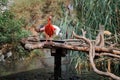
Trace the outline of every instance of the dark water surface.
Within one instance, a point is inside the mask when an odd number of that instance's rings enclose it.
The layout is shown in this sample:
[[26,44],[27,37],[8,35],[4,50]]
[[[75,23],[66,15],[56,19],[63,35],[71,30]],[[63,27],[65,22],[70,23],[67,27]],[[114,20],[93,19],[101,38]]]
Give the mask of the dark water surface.
[[[41,59],[41,57],[36,57],[31,59],[33,60],[30,60],[28,66],[26,62],[25,64],[24,61],[21,61],[19,62],[15,65],[11,64],[13,65],[11,66],[8,64],[4,64],[4,66],[1,62],[0,67],[0,80],[55,80],[54,77],[54,57],[52,57],[50,53],[48,53],[50,51],[46,51],[47,53],[48,54],[45,54],[44,58]],[[86,71],[82,69],[81,72],[81,74],[76,74],[75,68],[74,70],[73,68],[71,69],[68,67],[70,63],[69,64],[69,59],[68,61],[65,57],[63,58],[62,59],[62,64],[61,66],[62,70],[62,74],[60,78],[57,80],[110,80],[107,78],[96,74],[96,73],[89,71],[86,72]],[[3,75],[2,71],[6,72]]]
[[[49,69],[44,69],[40,68],[42,69],[36,69],[28,71],[21,72],[8,75],[4,76],[2,76],[1,75],[0,80],[54,80],[54,76],[53,72],[49,72]],[[109,80],[107,79],[108,78],[104,79],[104,77],[98,75],[92,72],[90,73],[83,73],[79,75],[68,72],[66,73],[67,72],[62,72],[62,76],[59,80]]]

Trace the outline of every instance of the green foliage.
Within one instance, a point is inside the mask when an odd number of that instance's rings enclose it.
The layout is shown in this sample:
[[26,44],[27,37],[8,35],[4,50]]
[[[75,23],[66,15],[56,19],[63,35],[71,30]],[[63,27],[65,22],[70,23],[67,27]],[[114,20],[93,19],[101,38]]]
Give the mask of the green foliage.
[[[118,34],[120,29],[119,27],[120,25],[120,18],[119,20],[120,12],[120,0],[73,0],[74,6],[77,12],[77,19],[78,17],[79,21],[81,24],[80,26],[86,29],[89,34],[90,39],[91,38],[94,38],[93,34],[94,35],[99,32],[95,32],[100,28],[98,27],[100,23],[101,24],[105,26],[105,29],[110,31],[114,34],[117,31]],[[92,33],[92,37],[91,35]]]
[[22,19],[20,20],[15,19],[13,14],[9,11],[6,11],[1,14],[0,15],[0,41],[1,45],[3,43],[10,43],[19,41],[22,37],[25,37],[26,33],[27,32],[23,31],[21,27],[23,26],[23,22]]
[[6,6],[8,1],[9,0],[0,0],[0,6]]

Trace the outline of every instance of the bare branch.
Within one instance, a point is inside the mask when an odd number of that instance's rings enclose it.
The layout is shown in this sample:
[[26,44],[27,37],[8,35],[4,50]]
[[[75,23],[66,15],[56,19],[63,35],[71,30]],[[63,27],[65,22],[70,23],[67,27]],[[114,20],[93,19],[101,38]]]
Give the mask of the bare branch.
[[[77,46],[73,45],[69,44],[71,45],[68,44],[55,42],[52,44],[45,44],[44,46],[44,42],[33,42],[26,40],[28,39],[24,39],[20,42],[25,45],[25,48],[30,50],[33,49],[44,48],[45,47],[49,48],[50,46],[56,48],[54,47],[59,48],[64,48],[70,50],[74,50],[78,51],[89,52],[89,46],[90,45],[86,44],[83,46]],[[114,49],[102,47],[102,48],[98,46],[95,46],[95,51],[101,53],[101,52],[108,53],[116,54],[120,55],[120,50],[116,50]],[[80,38],[84,40],[84,37],[80,37],[76,36],[74,37]]]
[[[93,56],[95,53],[95,44],[93,43],[88,39],[84,38],[84,40],[88,43],[90,48],[89,49],[89,59],[93,69],[95,72],[101,75],[107,76],[117,80],[120,80],[120,77],[117,76],[107,71],[108,72],[104,72],[97,69],[94,62],[94,56]],[[80,39],[81,37],[77,35],[74,35],[78,37],[77,38],[79,37]]]
[[82,33],[83,37],[87,37],[85,36],[86,34],[86,30],[85,32],[82,28]]
[[107,53],[102,53],[98,55],[103,56],[109,56],[113,57],[120,58],[120,56],[115,54]]
[[103,25],[99,25],[99,31],[100,29],[98,36],[97,35],[96,40],[95,43],[96,41],[96,46],[104,47],[104,26]]
[[90,48],[89,55],[89,59],[93,68],[93,70],[97,73],[101,75],[104,75],[112,78],[118,80],[120,80],[120,77],[117,76],[107,71],[108,72],[104,72],[97,69],[94,62],[94,58],[92,56],[93,53],[95,53],[95,46],[90,43]]

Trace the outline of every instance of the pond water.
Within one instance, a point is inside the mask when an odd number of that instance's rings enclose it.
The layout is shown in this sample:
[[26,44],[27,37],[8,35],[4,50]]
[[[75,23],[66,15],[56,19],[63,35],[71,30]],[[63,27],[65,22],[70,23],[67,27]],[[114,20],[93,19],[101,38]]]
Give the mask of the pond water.
[[[22,60],[17,62],[18,63],[0,63],[0,73],[1,71],[0,76],[0,80],[54,80],[54,57],[49,53],[47,53],[51,51],[47,50],[46,49],[47,55],[46,53],[44,57],[35,57],[30,60],[26,61]],[[82,70],[80,74],[77,74],[74,68],[70,68],[70,66],[67,66],[70,64],[67,58],[65,57],[63,57],[62,60],[62,71],[61,75],[62,74],[60,79],[58,80],[108,80],[108,78],[106,77],[100,76],[95,73],[91,71],[88,71]]]
[[[49,71],[49,69],[42,68],[40,69],[36,69],[28,71],[17,73],[9,75],[2,77],[0,77],[0,80],[54,80],[53,72]],[[83,73],[80,75],[78,75],[74,73],[70,73],[62,72],[62,78],[58,79],[61,80],[108,80],[106,77],[106,79],[103,77],[96,74],[92,72],[88,73]]]

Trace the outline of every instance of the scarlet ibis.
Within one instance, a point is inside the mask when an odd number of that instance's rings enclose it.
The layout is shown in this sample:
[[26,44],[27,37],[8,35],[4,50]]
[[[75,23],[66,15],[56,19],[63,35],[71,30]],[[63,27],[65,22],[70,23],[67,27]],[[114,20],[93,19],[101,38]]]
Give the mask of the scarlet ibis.
[[61,37],[62,35],[61,31],[60,33],[61,30],[58,26],[54,25],[51,23],[51,17],[52,19],[51,15],[48,19],[48,23],[44,26],[45,25],[41,25],[39,30],[36,31],[41,32],[45,32],[46,39],[46,43],[49,38],[50,40],[50,42],[54,35],[57,36]]
[[52,16],[49,16],[48,21],[48,23],[43,27],[45,27],[44,32],[45,30],[46,41],[49,39],[51,39],[55,33],[55,29],[57,28],[54,28],[51,22]]

